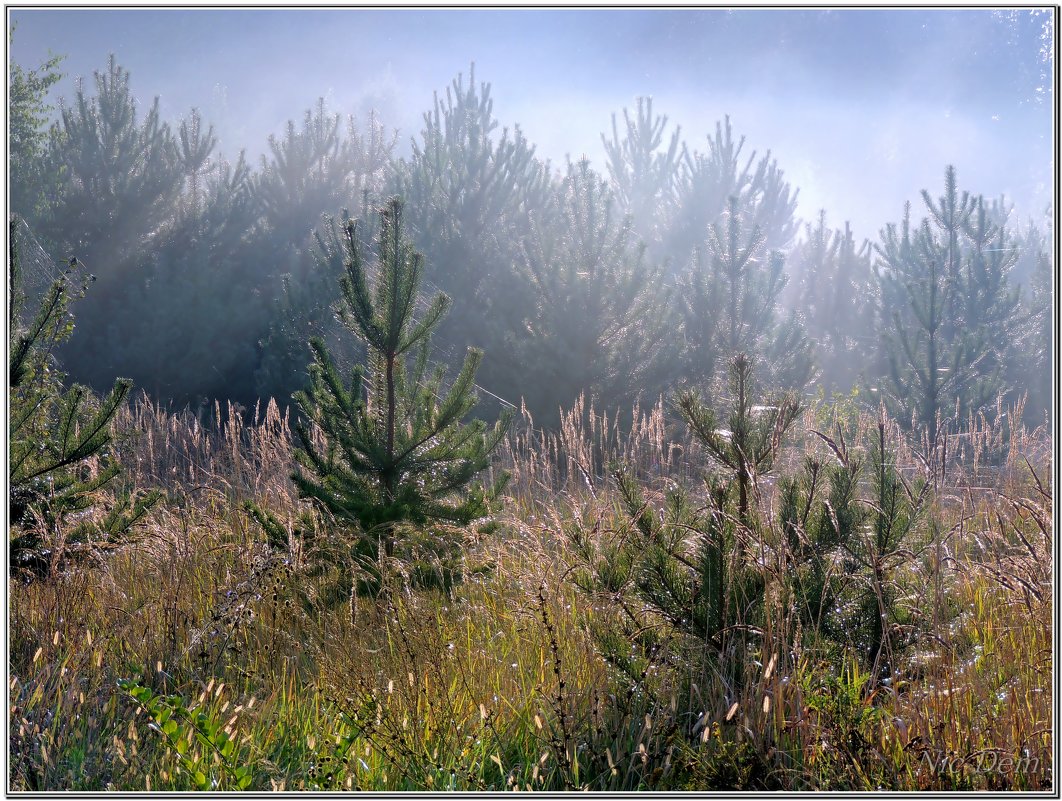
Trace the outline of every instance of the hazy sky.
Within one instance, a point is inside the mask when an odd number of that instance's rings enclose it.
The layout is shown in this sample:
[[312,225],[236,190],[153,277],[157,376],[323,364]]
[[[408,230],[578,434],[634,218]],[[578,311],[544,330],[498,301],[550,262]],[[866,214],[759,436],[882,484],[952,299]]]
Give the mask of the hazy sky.
[[1008,195],[1024,216],[1042,213],[1052,194],[1053,12],[1032,10],[641,10],[631,9],[385,10],[187,9],[181,10],[9,9],[9,22],[17,25],[9,56],[26,68],[53,54],[63,54],[66,77],[53,94],[72,98],[75,78],[105,67],[109,52],[130,72],[133,90],[145,105],[158,94],[165,118],[175,122],[196,105],[215,126],[226,156],[245,148],[252,157],[264,152],[266,139],[324,95],[335,112],[362,112],[374,105],[404,145],[418,132],[435,90],[442,90],[474,60],[477,80],[491,82],[496,116],[504,127],[518,124],[540,153],[557,164],[585,153],[603,169],[601,133],[611,130],[610,114],[632,106],[638,95],[653,96],[655,110],[681,126],[689,146],[703,150],[716,121],[729,114],[736,133],[747,136],[746,152],[771,150],[789,179],[801,190],[800,214],[810,219],[823,207],[834,225],[850,219],[858,235],[874,237],[885,222],[899,220],[905,200],[917,201],[921,187],[939,195],[946,163],[957,165],[961,187],[991,196]]

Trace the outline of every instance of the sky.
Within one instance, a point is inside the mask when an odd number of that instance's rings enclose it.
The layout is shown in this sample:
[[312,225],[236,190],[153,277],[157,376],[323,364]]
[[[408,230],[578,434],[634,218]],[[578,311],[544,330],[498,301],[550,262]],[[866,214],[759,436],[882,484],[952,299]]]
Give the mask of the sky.
[[53,101],[73,98],[78,75],[90,82],[112,52],[131,75],[131,88],[145,108],[158,95],[163,117],[176,124],[194,105],[214,124],[223,154],[233,157],[243,148],[254,160],[267,149],[266,140],[323,96],[333,111],[364,117],[370,107],[399,132],[400,153],[418,133],[433,96],[474,63],[476,81],[491,83],[495,115],[502,126],[518,125],[539,154],[558,165],[583,155],[604,170],[602,133],[611,131],[611,117],[648,95],[693,149],[705,150],[716,123],[728,114],[736,134],[746,136],[746,153],[770,151],[792,184],[800,189],[799,215],[810,221],[824,208],[831,226],[851,222],[856,235],[874,239],[885,223],[899,220],[908,199],[918,213],[921,188],[939,196],[947,163],[956,165],[961,188],[990,197],[1007,196],[1021,218],[1041,217],[1053,196],[1054,19],[1052,10],[932,9],[422,9],[8,9],[8,26],[16,25],[8,57],[28,69],[59,53],[66,78],[53,89]]

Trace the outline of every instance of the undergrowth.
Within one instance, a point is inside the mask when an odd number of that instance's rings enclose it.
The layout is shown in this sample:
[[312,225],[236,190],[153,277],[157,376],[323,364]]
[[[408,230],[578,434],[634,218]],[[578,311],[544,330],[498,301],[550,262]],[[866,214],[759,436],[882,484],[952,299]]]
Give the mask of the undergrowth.
[[[460,580],[429,588],[409,575],[427,567],[396,559],[380,569],[389,584],[375,598],[359,594],[324,515],[300,503],[290,483],[292,430],[276,404],[244,414],[232,407],[178,415],[141,400],[121,413],[115,447],[124,466],[122,491],[161,490],[165,495],[135,542],[47,580],[9,585],[10,790],[871,790],[1051,789],[1052,785],[1051,491],[1047,433],[971,419],[947,449],[905,437],[887,420],[817,404],[807,411],[770,475],[751,482],[752,520],[727,523],[757,581],[757,609],[732,618],[746,628],[722,650],[634,589],[622,572],[638,519],[629,506],[633,497],[665,528],[669,493],[682,489],[692,515],[714,508],[702,481],[709,458],[661,403],[619,419],[579,404],[556,433],[541,433],[525,414],[491,468],[513,476],[494,528],[461,531]],[[854,484],[864,525],[847,546],[827,540],[799,575],[830,583],[836,621],[861,621],[867,604],[885,611],[878,634],[874,646],[799,610],[788,560],[800,549],[784,537],[783,490],[807,492],[806,464],[832,465],[844,451],[872,466],[878,434],[887,439],[900,492],[927,486],[903,540],[878,553],[862,546],[881,508],[869,471]],[[611,554],[613,574],[586,583],[588,554]],[[268,532],[244,508],[250,500],[278,524]],[[817,501],[826,525],[837,506]]]

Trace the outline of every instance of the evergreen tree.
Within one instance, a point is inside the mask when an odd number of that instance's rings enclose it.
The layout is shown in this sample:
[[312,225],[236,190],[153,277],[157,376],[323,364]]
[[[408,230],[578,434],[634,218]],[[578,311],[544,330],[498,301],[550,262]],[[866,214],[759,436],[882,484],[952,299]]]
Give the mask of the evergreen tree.
[[678,397],[678,407],[687,425],[712,458],[719,464],[733,473],[738,492],[738,518],[745,526],[751,523],[749,491],[758,476],[765,475],[771,468],[781,446],[783,436],[795,421],[801,406],[792,392],[786,392],[769,404],[756,404],[756,389],[753,379],[753,361],[746,353],[738,352],[728,364],[729,394],[729,412],[724,430],[712,406],[704,404],[693,391],[685,391]]
[[980,347],[978,370],[981,377],[977,383],[972,402],[979,406],[994,401],[999,391],[1009,391],[1006,373],[1011,357],[1018,355],[1014,345],[1019,333],[1020,289],[1010,282],[1010,275],[1018,256],[1018,249],[1004,219],[994,222],[982,196],[974,201],[972,212],[962,231],[966,244],[960,279],[961,295],[960,319],[963,327],[978,331]]
[[134,284],[126,290],[126,303],[139,314],[131,314],[121,327],[112,327],[105,341],[106,354],[119,370],[156,397],[180,404],[227,398],[250,407],[257,399],[254,372],[258,359],[257,344],[266,331],[268,310],[260,259],[256,258],[258,209],[253,196],[250,171],[242,155],[232,165],[221,156],[212,157],[208,170],[198,173],[194,200],[191,185],[183,197],[182,209],[165,237],[145,257]]
[[[799,475],[783,477],[780,482],[780,521],[784,537],[786,586],[808,635],[805,646],[816,644],[837,656],[837,648],[855,648],[877,680],[890,675],[898,649],[916,640],[910,633],[898,637],[898,624],[912,631],[911,618],[902,605],[898,569],[910,559],[910,538],[927,497],[926,481],[907,482],[896,470],[894,452],[888,447],[885,420],[880,419],[869,448],[849,448],[839,424],[834,438],[814,431],[832,450],[832,465],[808,456]],[[859,487],[865,483],[873,493],[871,499],[860,498]],[[867,466],[861,451],[870,456]]]
[[679,203],[678,186],[679,172],[685,152],[680,140],[681,129],[677,126],[665,139],[668,117],[653,115],[652,98],[638,97],[633,116],[627,108],[623,110],[624,125],[622,138],[618,129],[616,115],[612,114],[612,136],[610,140],[602,133],[602,141],[605,146],[608,176],[619,208],[632,219],[634,233],[644,241],[653,257],[662,261],[666,256],[666,243]]
[[161,120],[157,98],[141,121],[128,74],[112,58],[106,73],[96,73],[95,97],[79,87],[74,103],[63,109],[61,123],[54,126],[49,158],[53,171],[63,176],[62,192],[48,223],[49,237],[63,250],[76,253],[99,275],[99,287],[83,301],[79,314],[80,336],[64,344],[61,353],[76,378],[103,390],[118,375],[128,375],[158,398],[181,402],[210,397],[230,397],[252,403],[255,349],[263,319],[260,269],[249,249],[259,213],[250,190],[250,173],[241,155],[236,165],[228,165],[216,154],[217,136],[195,108],[180,125],[176,137]]
[[[989,242],[978,258],[1002,262],[997,266],[978,270],[983,283],[999,286],[1002,273],[1008,290],[995,293],[984,287],[979,293],[986,301],[985,308],[977,310],[978,317],[1009,315],[1002,326],[993,326],[994,344],[1004,356],[999,377],[1014,401],[1027,395],[1024,408],[1042,419],[1050,410],[1052,378],[1052,326],[1053,220],[1049,207],[1040,223],[1031,219],[1021,226],[1011,222],[1012,209],[1001,196],[989,203],[981,200],[989,224],[999,241]],[[1015,308],[1008,311],[1009,303],[1016,300]],[[1009,336],[1009,342],[1000,340]]]
[[684,372],[693,381],[714,380],[723,372],[717,358],[722,354],[744,352],[761,357],[771,371],[767,378],[768,384],[803,389],[813,373],[810,344],[795,316],[778,322],[777,315],[778,299],[785,284],[784,259],[778,251],[766,251],[766,235],[758,225],[746,226],[738,198],[732,197],[722,221],[708,226],[707,242],[697,252],[691,268],[682,276],[679,294],[685,344]]
[[848,645],[854,639],[847,610],[861,601],[860,588],[850,553],[856,539],[864,529],[867,513],[857,490],[864,471],[862,459],[848,448],[843,432],[839,424],[834,439],[818,432],[814,432],[829,445],[836,460],[832,464],[815,457],[807,457],[800,472],[794,476],[784,476],[779,480],[780,500],[779,518],[785,545],[787,585],[806,632],[815,633],[833,642]]
[[945,193],[934,202],[928,190],[922,189],[921,196],[929,214],[929,218],[939,231],[939,240],[933,243],[938,249],[937,260],[943,282],[957,290],[948,293],[944,303],[942,333],[949,339],[954,339],[955,329],[960,323],[962,301],[959,289],[961,280],[960,274],[962,255],[960,238],[973,213],[975,201],[966,191],[959,194],[955,168],[949,165],[945,173]]
[[474,404],[473,378],[481,357],[479,351],[470,351],[457,378],[444,394],[442,387],[443,370],[429,365],[430,337],[450,304],[445,294],[436,295],[416,320],[415,313],[419,289],[424,277],[425,258],[413,250],[402,230],[402,202],[393,198],[381,213],[378,263],[373,271],[365,262],[355,223],[347,219],[343,225],[344,267],[340,316],[344,326],[363,342],[368,352],[367,369],[356,367],[351,382],[345,383],[322,340],[314,339],[310,386],[295,398],[307,421],[297,425],[300,445],[296,452],[298,468],[292,476],[301,495],[313,500],[350,531],[363,555],[393,554],[399,525],[467,524],[487,514],[494,491],[471,483],[488,465],[488,457],[504,435],[509,420],[503,419],[488,433],[481,421],[461,423]]
[[1057,370],[1057,351],[1053,351],[1052,342],[1053,320],[1052,305],[1054,294],[1052,290],[1053,264],[1052,229],[1042,232],[1035,225],[1030,225],[1014,245],[1019,255],[1030,263],[1027,291],[1023,293],[1020,314],[1022,321],[1006,375],[1009,381],[1020,390],[1027,389],[1029,393],[1028,401],[1030,408],[1044,414],[1049,418],[1052,394],[1052,373]]
[[830,230],[827,226],[825,212],[821,212],[816,226],[806,225],[805,234],[786,262],[791,268],[790,278],[783,293],[783,302],[792,308],[799,309],[809,338],[815,343],[816,362],[821,369],[822,383],[829,389],[847,391],[855,386],[866,362],[861,355],[873,339],[871,321],[873,310],[872,296],[876,288],[872,266],[872,250],[869,242],[857,243],[848,224],[842,230]]
[[[91,265],[125,261],[139,252],[157,236],[163,223],[171,217],[183,180],[177,148],[169,126],[161,120],[157,97],[141,122],[129,83],[130,73],[119,66],[112,54],[106,72],[95,72],[96,96],[89,97],[80,85],[72,105],[61,105],[61,136],[53,137],[50,158],[61,167],[65,178],[63,199],[52,220],[60,235],[56,237]],[[101,269],[101,283],[107,278]]]
[[755,627],[762,625],[765,575],[759,556],[750,552],[748,533],[761,524],[749,490],[755,478],[768,472],[800,408],[793,396],[786,394],[768,408],[754,405],[754,401],[772,402],[758,397],[753,384],[751,361],[740,353],[731,362],[732,397],[726,402],[730,432],[721,430],[715,411],[689,392],[679,396],[678,405],[682,417],[711,459],[706,471],[704,506],[695,507],[686,491],[671,489],[658,510],[632,476],[621,471],[616,476],[623,507],[630,521],[629,528],[590,534],[577,523],[567,529],[576,562],[573,576],[577,586],[622,611],[617,630],[593,630],[606,659],[637,682],[636,656],[639,646],[643,653],[671,637],[658,635],[655,643],[647,640],[647,633],[664,628],[699,646],[689,654],[695,659],[706,655],[735,690],[740,687]]
[[177,148],[168,125],[161,121],[157,97],[141,121],[129,82],[129,74],[111,57],[107,71],[95,73],[96,96],[89,96],[81,85],[72,104],[61,106],[61,121],[54,126],[48,152],[49,171],[62,177],[61,193],[44,224],[45,237],[67,254],[74,253],[98,275],[98,288],[79,307],[80,336],[66,343],[60,354],[75,378],[100,389],[110,386],[123,367],[108,349],[108,342],[125,338],[131,320],[147,312],[129,303],[127,294],[144,280],[140,272],[153,249],[163,242],[176,215],[183,178]]
[[1002,369],[1011,354],[1016,331],[1019,297],[1007,279],[1015,258],[1006,228],[991,221],[982,198],[959,192],[954,166],[946,169],[944,194],[935,202],[925,190],[922,194],[929,216],[912,232],[909,203],[900,227],[890,224],[882,231],[875,268],[881,295],[876,321],[889,382],[888,392],[883,393],[890,410],[906,425],[926,431],[932,448],[936,442],[941,421],[957,408],[959,418],[994,402],[999,393],[1006,390]]
[[[1015,284],[1025,289],[1029,288],[1040,266],[1038,257],[1046,249],[1050,255],[1054,226],[1053,213],[1050,205],[1041,216],[1029,219],[1022,225],[1015,224],[1011,226],[1013,240],[1012,245],[1017,255],[1015,263],[1011,270],[1009,278]],[[1011,216],[1010,209],[1000,210],[1004,205],[1002,199],[992,201],[989,207],[991,218],[996,224],[1007,223]]]
[[[909,207],[902,224],[899,240],[891,224],[883,236],[885,258],[908,269],[906,273],[878,272],[883,284],[883,308],[892,311],[892,327],[879,327],[888,360],[887,379],[891,382],[892,392],[882,393],[887,406],[908,427],[920,427],[928,432],[931,443],[935,443],[940,416],[969,379],[971,371],[969,355],[964,343],[946,340],[942,331],[946,302],[955,290],[954,284],[943,280],[940,263],[931,254],[925,257],[915,256],[919,244],[910,237]],[[932,233],[926,220],[915,238],[924,245],[932,245]],[[915,318],[912,323],[906,324],[901,314]],[[894,261],[895,255],[901,255],[903,262]]]
[[756,152],[743,159],[744,138],[735,140],[729,117],[718,125],[705,153],[690,150],[681,142],[678,128],[668,134],[667,117],[654,115],[651,101],[639,99],[635,113],[624,110],[625,129],[619,130],[614,116],[611,140],[604,138],[609,174],[620,208],[633,216],[634,230],[645,239],[649,252],[679,279],[678,304],[683,334],[675,349],[681,354],[681,368],[672,372],[696,380],[713,378],[724,371],[718,355],[739,350],[756,353],[776,369],[766,377],[770,384],[802,387],[812,378],[812,347],[796,314],[778,320],[779,297],[786,282],[781,250],[789,246],[796,231],[796,197],[770,153],[758,159]]
[[[307,342],[317,337],[325,341],[332,356],[341,362],[363,358],[365,354],[357,341],[350,342],[332,309],[340,294],[338,288],[344,271],[345,255],[344,237],[345,223],[326,215],[321,226],[315,231],[310,249],[314,266],[298,281],[291,275],[283,275],[283,290],[274,303],[268,333],[259,348],[260,357],[255,376],[257,391],[262,397],[290,398],[294,387],[305,386],[308,375],[306,362],[313,356]],[[367,225],[359,225],[354,229],[363,250],[372,244],[366,238]],[[366,193],[360,215],[362,220],[368,220],[370,212]],[[346,220],[348,212],[344,209],[341,220]]]
[[[773,398],[760,398],[754,377],[753,361],[747,353],[737,352],[728,363],[728,390],[725,404],[726,430],[713,407],[688,390],[677,396],[678,409],[687,426],[710,459],[707,485],[709,500],[708,524],[698,541],[695,562],[701,605],[708,614],[704,631],[712,634],[718,643],[723,667],[735,687],[741,686],[750,637],[743,627],[760,623],[764,598],[764,575],[753,554],[749,553],[744,534],[759,525],[752,492],[758,478],[771,472],[786,435],[801,411],[795,395],[789,391]],[[669,569],[656,571],[658,578],[651,583],[658,598],[671,593],[665,575],[683,570],[672,555]]]
[[[497,134],[499,123],[494,117],[490,83],[476,84],[473,64],[466,84],[460,73],[442,98],[436,93],[432,110],[424,114],[424,126],[419,139],[412,142],[412,155],[396,164],[392,192],[404,198],[410,213],[412,240],[419,249],[432,252],[434,284],[455,300],[454,312],[439,327],[438,338],[443,351],[461,353],[468,346],[485,339],[502,346],[505,321],[527,315],[525,284],[515,280],[510,266],[518,259],[517,244],[526,234],[530,214],[546,205],[550,187],[548,164],[541,163],[518,127]],[[487,356],[482,373],[491,386],[505,394],[519,390],[511,384],[499,386],[499,374],[514,357],[501,348]]]
[[284,139],[270,138],[271,159],[262,159],[262,168],[255,180],[255,197],[263,210],[262,231],[249,258],[271,264],[278,280],[271,301],[269,329],[259,343],[260,362],[255,369],[256,394],[286,399],[306,382],[307,342],[313,336],[322,336],[338,347],[342,339],[330,309],[338,297],[338,278],[343,259],[336,248],[332,257],[321,259],[320,238],[310,235],[325,215],[360,202],[363,217],[387,181],[396,136],[390,136],[372,113],[363,130],[352,117],[347,119],[346,138],[341,137],[339,115],[330,115],[321,99],[315,110],[306,112],[301,130],[289,121]]
[[911,558],[905,546],[924,507],[928,485],[923,479],[910,484],[897,472],[895,454],[888,446],[885,420],[881,418],[877,427],[877,440],[871,448],[872,486],[874,491],[872,528],[853,540],[849,551],[867,578],[848,625],[853,633],[861,638],[866,660],[873,666],[875,676],[890,675],[895,665],[895,653],[903,643],[896,640],[892,631],[895,624],[905,622],[898,619],[901,611],[897,603],[898,590],[895,578],[898,567]]
[[366,190],[372,193],[380,191],[395,142],[372,115],[365,130],[360,130],[353,118],[348,119],[345,137],[341,131],[341,116],[329,112],[322,97],[313,109],[305,112],[301,127],[289,120],[282,138],[269,136],[270,158],[262,157],[260,171],[256,178],[255,191],[275,246],[303,246],[323,214],[348,205]]
[[157,99],[143,123],[139,122],[128,74],[112,60],[107,74],[96,74],[97,96],[89,98],[80,89],[74,107],[64,109],[61,142],[55,145],[50,156],[68,172],[63,204],[55,213],[70,213],[74,224],[52,225],[66,248],[76,249],[99,276],[99,291],[87,297],[78,319],[83,333],[63,347],[63,356],[77,377],[100,389],[119,375],[129,376],[159,399],[184,402],[223,397],[253,404],[256,348],[265,321],[262,262],[251,246],[257,239],[259,208],[252,192],[251,175],[242,155],[233,166],[217,155],[217,137],[195,108],[180,124],[176,138],[160,120]]
[[[46,102],[48,91],[63,77],[58,68],[62,60],[62,56],[53,56],[35,69],[25,70],[13,60],[9,62],[8,121],[8,177],[10,210],[25,219],[34,220],[45,213],[45,207],[57,190],[54,176],[45,169],[44,157],[48,140],[47,130],[48,118],[51,108]],[[12,27],[9,36],[9,48],[13,41],[14,31]]]
[[[80,275],[76,258],[69,269],[51,285],[32,320],[23,319],[24,298],[19,249],[19,219],[13,216],[9,224],[9,519],[9,553],[11,574],[26,579],[51,576],[77,559],[118,546],[159,497],[158,493],[119,498],[101,515],[84,515],[98,503],[98,491],[112,484],[120,469],[112,451],[112,422],[132,387],[128,380],[119,378],[106,396],[98,400],[85,386],[74,385],[67,389],[53,357],[54,347],[73,332],[69,301],[84,291],[89,276]],[[82,520],[74,525],[71,518],[77,514]]]
[[217,139],[211,124],[204,133],[202,126],[202,119],[198,109],[193,108],[189,119],[182,121],[178,131],[178,155],[181,171],[187,183],[188,212],[193,216],[198,216],[200,208],[201,181],[204,172],[209,170],[211,165],[210,159],[217,145]]
[[[605,597],[616,598],[616,589],[632,589],[641,607],[663,621],[666,626],[702,647],[691,654],[693,660],[707,656],[732,689],[740,688],[753,628],[762,624],[765,576],[744,544],[746,540],[734,516],[727,482],[710,476],[706,481],[707,503],[696,509],[683,491],[674,489],[667,494],[662,510],[657,511],[631,477],[619,473],[617,477],[624,510],[631,520],[631,535],[622,552],[602,552],[592,571],[575,577],[585,588],[609,592]],[[614,631],[600,636],[609,661],[622,665],[632,659],[631,643],[644,639],[644,627],[631,630],[624,620],[624,635],[613,641]]]
[[729,210],[731,198],[736,198],[738,210],[750,225],[756,224],[764,234],[768,251],[788,248],[797,233],[795,213],[797,197],[769,152],[758,160],[755,151],[743,160],[744,137],[735,140],[729,117],[716,125],[715,136],[708,136],[706,153],[690,149],[680,138],[681,130],[677,127],[668,134],[668,117],[654,114],[651,99],[639,98],[634,113],[624,108],[624,128],[620,130],[613,114],[611,139],[601,135],[606,151],[608,174],[621,209],[633,217],[635,232],[645,241],[652,257],[677,271],[690,262],[709,225],[718,222]]
[[660,269],[645,263],[644,248],[634,242],[630,218],[621,218],[607,186],[585,161],[568,165],[567,176],[557,187],[552,204],[533,220],[532,234],[524,240],[521,267],[535,304],[526,317],[511,320],[515,354],[513,384],[521,387],[521,393],[536,418],[556,423],[558,407],[568,407],[582,392],[611,408],[628,406],[640,392],[656,392],[672,368],[664,358],[664,336],[669,318],[668,300],[660,286]]
[[785,180],[783,172],[768,152],[757,161],[754,151],[742,162],[745,137],[735,140],[730,120],[727,116],[722,123],[717,123],[714,137],[709,136],[707,153],[685,150],[677,179],[678,209],[669,237],[671,262],[678,267],[688,264],[693,252],[703,242],[705,229],[730,211],[735,198],[737,210],[748,225],[758,227],[764,237],[764,247],[768,250],[782,250],[788,247],[798,232],[795,213],[798,194]]

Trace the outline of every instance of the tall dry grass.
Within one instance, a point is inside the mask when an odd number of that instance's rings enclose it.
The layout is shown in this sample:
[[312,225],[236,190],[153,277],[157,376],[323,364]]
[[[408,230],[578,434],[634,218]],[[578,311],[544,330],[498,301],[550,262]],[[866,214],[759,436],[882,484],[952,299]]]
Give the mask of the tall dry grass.
[[[579,592],[571,583],[570,527],[574,525],[611,537],[628,525],[610,471],[617,464],[633,473],[655,503],[671,482],[697,490],[707,463],[662,402],[613,417],[580,400],[555,432],[539,431],[525,411],[490,469],[512,473],[494,534],[468,537],[466,580],[449,591],[396,588],[381,601],[351,596],[338,605],[322,601],[321,578],[289,552],[271,551],[241,504],[255,499],[291,525],[304,510],[290,483],[292,433],[289,419],[273,402],[248,413],[231,406],[177,414],[141,398],[118,418],[119,446],[127,487],[162,488],[167,496],[136,540],[91,568],[10,590],[9,716],[12,789],[189,789],[192,763],[225,790],[227,758],[254,765],[252,789],[873,789],[1043,788],[1051,785],[1052,499],[1049,434],[1020,425],[1021,407],[970,418],[947,442],[922,442],[887,423],[902,475],[931,483],[934,526],[922,526],[898,575],[907,624],[919,631],[893,682],[881,683],[851,652],[822,650],[785,602],[786,565],[765,560],[767,621],[736,687],[678,635],[664,631],[634,684],[619,679],[594,636],[618,614],[617,604]],[[159,735],[161,724],[117,685],[130,678],[164,698],[169,694],[215,721],[240,744],[233,757],[215,754],[189,732],[190,762]],[[831,458],[817,430],[863,449],[877,427],[878,416],[813,404],[776,471],[791,471],[808,455]],[[767,475],[753,489],[763,522],[748,536],[770,538],[777,514],[776,479]]]

